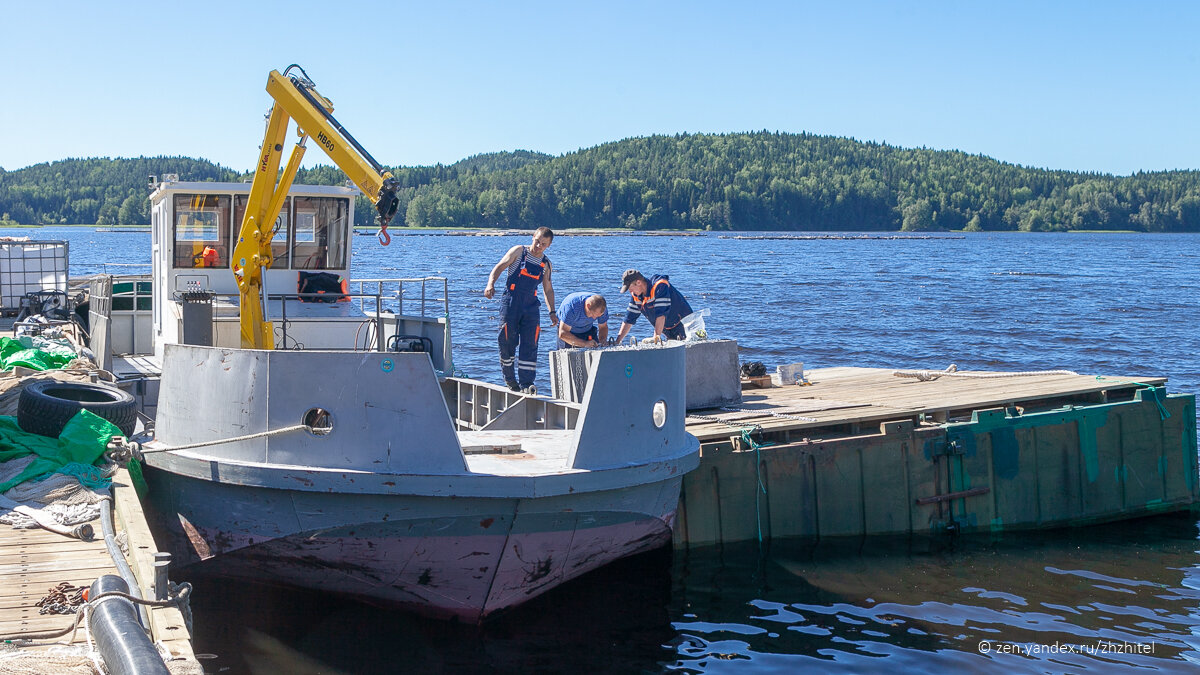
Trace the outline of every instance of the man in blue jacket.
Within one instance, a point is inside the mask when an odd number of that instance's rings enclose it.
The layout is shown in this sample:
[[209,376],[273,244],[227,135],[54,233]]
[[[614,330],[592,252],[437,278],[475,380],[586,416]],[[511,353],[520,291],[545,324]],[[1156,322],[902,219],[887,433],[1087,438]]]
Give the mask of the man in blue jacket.
[[629,292],[631,297],[626,316],[616,339],[619,344],[628,333],[639,316],[644,314],[654,327],[654,338],[683,340],[687,337],[680,321],[694,311],[682,294],[670,284],[668,275],[654,275],[648,279],[636,269],[628,269],[622,276],[621,293]]

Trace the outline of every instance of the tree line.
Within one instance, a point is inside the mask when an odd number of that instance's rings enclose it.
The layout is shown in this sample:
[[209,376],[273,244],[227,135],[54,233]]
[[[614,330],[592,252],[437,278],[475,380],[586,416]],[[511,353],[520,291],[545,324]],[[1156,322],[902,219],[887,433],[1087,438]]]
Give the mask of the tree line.
[[[1141,172],[1128,176],[1029,168],[961,152],[899,147],[838,137],[766,132],[749,133],[656,135],[622,140],[558,156],[522,151],[477,155],[449,165],[395,167],[404,224],[420,227],[530,228],[535,226],[663,229],[849,231],[940,230],[1003,231],[1130,230],[1152,232],[1200,231],[1200,171]],[[199,158],[158,157],[127,159],[71,159],[0,173],[0,214],[19,223],[148,224],[146,176],[171,172],[185,180],[240,181],[250,177]],[[297,183],[342,184],[346,177],[335,167],[320,166],[300,172]],[[375,210],[360,196],[356,211],[356,225],[369,225]]]

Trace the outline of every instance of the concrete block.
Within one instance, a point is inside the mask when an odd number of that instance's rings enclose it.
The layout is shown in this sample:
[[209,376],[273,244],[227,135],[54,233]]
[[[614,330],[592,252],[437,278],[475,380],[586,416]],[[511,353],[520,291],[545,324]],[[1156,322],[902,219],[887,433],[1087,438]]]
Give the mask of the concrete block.
[[[688,410],[710,408],[740,403],[742,399],[737,344],[733,339],[685,342],[685,405]],[[592,361],[602,351],[594,349],[564,349],[549,352],[552,397],[573,402],[582,402]],[[607,349],[657,349],[656,345],[640,347],[613,347]]]

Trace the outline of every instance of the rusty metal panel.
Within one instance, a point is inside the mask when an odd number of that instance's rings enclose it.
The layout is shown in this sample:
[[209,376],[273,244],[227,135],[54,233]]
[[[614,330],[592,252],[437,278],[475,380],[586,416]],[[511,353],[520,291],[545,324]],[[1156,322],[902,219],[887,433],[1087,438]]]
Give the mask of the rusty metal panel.
[[1114,406],[1102,406],[1082,415],[1078,423],[1082,467],[1081,474],[1081,518],[1101,519],[1120,513],[1124,505],[1122,485],[1119,479],[1119,468],[1122,462],[1122,450],[1121,417]]
[[858,536],[864,534],[864,492],[861,448],[851,443],[842,442],[816,445],[813,451],[819,535],[823,537]]
[[681,493],[677,538],[692,546],[722,543],[721,521],[721,506],[723,502],[721,472],[733,454],[730,450],[716,451],[707,444],[702,452],[701,466],[684,477]]
[[906,470],[907,449],[911,444],[911,433],[905,434],[891,434],[870,439],[860,452],[862,459],[864,534],[873,535],[906,534],[912,530],[910,505],[915,503],[915,496],[910,494],[908,475]]
[[767,492],[769,523],[768,531],[777,537],[814,537],[818,535],[816,493],[815,489],[812,458],[803,445],[789,445],[770,448],[764,451],[764,482]]
[[1082,498],[1079,473],[1079,446],[1077,425],[1071,420],[1056,424],[1050,423],[1030,429],[1036,448],[1036,464],[1034,468],[1038,482],[1038,513],[1042,524],[1059,523],[1078,517],[1082,512]]
[[1191,502],[1200,498],[1200,487],[1198,483],[1196,419],[1195,399],[1191,396],[1168,396],[1164,404],[1170,415],[1164,422],[1163,436],[1164,456],[1164,487],[1165,499],[1170,502]]
[[1130,405],[1120,409],[1121,425],[1122,463],[1118,470],[1117,478],[1123,486],[1124,506],[1125,510],[1137,510],[1151,508],[1163,502],[1163,466],[1160,462],[1163,453],[1160,415],[1156,404]]

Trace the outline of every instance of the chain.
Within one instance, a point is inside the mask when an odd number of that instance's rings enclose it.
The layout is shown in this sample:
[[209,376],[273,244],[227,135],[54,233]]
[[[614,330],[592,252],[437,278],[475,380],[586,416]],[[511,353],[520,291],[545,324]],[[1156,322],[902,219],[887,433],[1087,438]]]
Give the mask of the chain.
[[74,614],[84,603],[83,596],[86,586],[74,586],[67,582],[63,582],[56,586],[50,588],[46,596],[34,604],[39,608],[39,614]]

